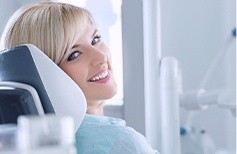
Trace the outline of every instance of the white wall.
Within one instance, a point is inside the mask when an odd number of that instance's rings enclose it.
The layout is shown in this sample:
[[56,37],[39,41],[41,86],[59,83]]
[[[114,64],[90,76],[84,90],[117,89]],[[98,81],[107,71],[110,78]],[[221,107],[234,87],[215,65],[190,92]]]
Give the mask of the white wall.
[[[174,56],[179,60],[183,75],[183,90],[185,91],[199,88],[203,84],[203,80],[208,70],[209,65],[210,66],[217,54],[222,54],[222,55],[213,70],[209,78],[202,88],[211,89],[221,88],[227,84],[236,85],[236,68],[235,64],[236,58],[236,42],[234,38],[232,39],[232,43],[230,43],[231,33],[236,23],[236,1],[208,0],[182,0],[178,1],[166,0],[161,0],[161,18],[162,50],[162,56]],[[230,114],[229,110],[219,108],[215,106],[203,111],[197,111],[189,112],[183,109],[181,111],[181,124],[184,124],[189,116],[193,114],[192,124],[197,128],[196,132],[201,128],[205,128],[209,134],[213,137],[218,149],[222,148],[235,149],[236,125],[236,119]],[[225,47],[229,41],[229,50]],[[227,60],[224,55],[228,54],[229,59]],[[230,61],[230,66],[226,63]],[[235,91],[235,86],[232,86]],[[182,146],[184,149],[185,145]]]
[[6,23],[11,15],[21,6],[25,4],[34,3],[34,2],[43,1],[41,0],[7,0],[3,1],[5,0],[0,0],[0,5],[1,3],[0,8],[1,11],[0,16],[0,34],[2,34],[2,32]]
[[[236,22],[236,1],[208,0],[182,0],[178,1],[166,0],[161,0],[161,25],[162,47],[162,56],[174,56],[179,60],[183,75],[183,91],[199,88],[201,83],[201,79],[205,76],[207,69],[218,52],[224,45],[231,32]],[[130,28],[124,29],[128,36],[125,40],[124,49],[128,52],[126,64],[130,67],[125,70],[130,78],[125,83],[127,88],[125,96],[129,104],[127,104],[123,110],[131,115],[128,119],[128,124],[132,126],[145,135],[145,128],[143,128],[145,123],[145,117],[139,118],[139,116],[144,115],[144,88],[142,83],[140,88],[136,88],[143,79],[143,76],[139,75],[134,78],[132,71],[138,71],[143,70],[143,55],[142,51],[143,47],[142,42],[142,19],[140,18],[142,15],[141,1],[128,1],[124,0],[124,4],[130,3],[126,15],[126,20],[134,21]],[[231,149],[235,149],[236,124],[235,119],[228,111],[215,106],[203,111],[190,112],[185,110],[181,110],[181,124],[185,123],[188,116],[193,115],[192,124],[198,131],[201,127],[206,129],[209,134],[213,137],[218,148]],[[216,88],[225,85],[226,81],[226,71],[225,64],[222,60],[218,65],[205,87],[208,89]],[[31,1],[23,0],[19,1],[13,0],[6,0],[3,5],[0,5],[1,12],[0,17],[0,34],[8,18],[21,4]],[[235,85],[235,66],[231,68],[227,67],[233,72],[228,75],[232,84]],[[230,61],[235,64],[235,53],[236,45],[233,43],[230,50],[233,55]],[[134,55],[138,56],[134,63],[131,63],[130,57],[134,58]],[[187,142],[182,142],[184,148]],[[125,11],[128,8],[123,5]],[[129,13],[133,7],[133,12]],[[127,113],[124,118],[128,117]]]
[[0,9],[1,10],[0,17],[0,33],[1,35],[4,28],[4,26],[9,18],[17,8],[18,8],[19,4],[16,0],[8,0],[3,2],[3,0],[0,1],[1,2]]

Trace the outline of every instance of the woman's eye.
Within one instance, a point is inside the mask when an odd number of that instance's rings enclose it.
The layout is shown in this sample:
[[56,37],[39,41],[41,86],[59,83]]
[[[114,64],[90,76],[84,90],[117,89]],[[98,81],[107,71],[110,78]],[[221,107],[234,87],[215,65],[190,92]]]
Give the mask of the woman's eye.
[[70,54],[67,60],[69,61],[73,61],[74,60],[82,54],[82,53],[78,51],[74,51],[74,52]]
[[101,37],[102,36],[98,35],[94,37],[91,44],[94,45],[101,41]]

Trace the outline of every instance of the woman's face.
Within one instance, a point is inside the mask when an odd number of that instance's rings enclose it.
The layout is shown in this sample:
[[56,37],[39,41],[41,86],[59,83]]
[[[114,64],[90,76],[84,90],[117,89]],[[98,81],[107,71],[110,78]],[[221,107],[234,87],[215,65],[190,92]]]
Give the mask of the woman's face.
[[84,93],[87,100],[88,107],[96,105],[96,101],[101,103],[101,100],[108,99],[112,97],[116,94],[117,90],[116,84],[114,80],[112,68],[111,63],[111,57],[110,52],[106,45],[101,41],[101,36],[97,30],[92,24],[88,24],[87,28],[85,32],[73,46],[68,54],[67,52],[59,66],[77,83]]

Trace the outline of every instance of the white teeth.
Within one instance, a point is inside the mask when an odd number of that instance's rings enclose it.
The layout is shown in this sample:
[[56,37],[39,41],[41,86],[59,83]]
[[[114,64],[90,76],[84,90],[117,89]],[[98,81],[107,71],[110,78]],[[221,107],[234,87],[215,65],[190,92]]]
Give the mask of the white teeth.
[[105,71],[100,74],[96,76],[95,76],[91,79],[89,80],[92,81],[96,81],[104,78],[107,77],[108,73],[108,71]]

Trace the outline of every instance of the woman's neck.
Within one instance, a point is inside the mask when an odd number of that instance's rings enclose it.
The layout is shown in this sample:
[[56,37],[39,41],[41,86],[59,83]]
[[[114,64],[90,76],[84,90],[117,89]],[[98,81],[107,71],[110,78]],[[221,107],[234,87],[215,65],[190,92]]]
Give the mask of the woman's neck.
[[104,101],[100,101],[102,102],[97,103],[99,102],[89,102],[87,103],[88,107],[87,108],[87,113],[86,111],[87,114],[98,115],[102,116],[104,114],[103,109],[104,105]]

